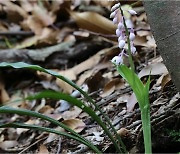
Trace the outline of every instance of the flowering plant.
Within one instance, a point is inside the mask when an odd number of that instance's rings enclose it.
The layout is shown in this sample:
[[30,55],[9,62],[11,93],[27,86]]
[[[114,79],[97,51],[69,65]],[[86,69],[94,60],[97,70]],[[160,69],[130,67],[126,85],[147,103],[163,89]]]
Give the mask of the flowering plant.
[[[111,9],[112,14],[111,12],[110,18],[113,18],[113,23],[117,25],[116,34],[118,38],[118,45],[121,50],[120,54],[112,59],[112,61],[115,65],[120,75],[128,82],[132,89],[134,93],[135,94],[140,107],[143,131],[145,149],[145,153],[152,153],[151,140],[151,135],[150,114],[150,110],[149,95],[150,77],[148,80],[146,84],[144,85],[135,72],[135,69],[132,57],[132,55],[136,53],[136,49],[133,42],[135,38],[134,30],[132,25],[129,26],[126,21],[123,10],[122,9],[120,3],[114,5]],[[130,68],[123,64],[123,56],[127,56],[129,60],[130,66]],[[128,11],[131,15],[135,15],[137,14],[134,10],[130,9]],[[119,11],[121,16],[119,21],[119,19],[118,19]],[[128,48],[126,49],[125,47],[127,41]]]

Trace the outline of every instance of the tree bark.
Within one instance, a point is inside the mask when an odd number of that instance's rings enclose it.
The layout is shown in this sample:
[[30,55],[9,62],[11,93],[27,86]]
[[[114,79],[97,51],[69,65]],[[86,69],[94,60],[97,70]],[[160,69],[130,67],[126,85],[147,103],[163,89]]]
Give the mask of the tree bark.
[[144,1],[145,10],[147,14],[148,20],[150,24],[152,32],[156,41],[158,50],[160,51],[160,53],[169,72],[171,75],[172,79],[179,92],[180,90],[180,2],[178,1],[162,1],[158,0],[160,1]]

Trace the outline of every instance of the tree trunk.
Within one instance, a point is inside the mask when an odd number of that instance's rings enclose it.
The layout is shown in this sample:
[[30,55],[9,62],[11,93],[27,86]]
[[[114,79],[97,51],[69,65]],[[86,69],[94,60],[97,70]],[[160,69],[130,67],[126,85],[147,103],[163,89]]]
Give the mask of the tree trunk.
[[156,41],[158,49],[170,74],[171,74],[172,79],[179,92],[180,90],[180,2],[178,1],[162,1],[158,0],[160,1],[144,1],[145,10],[147,14],[148,20],[150,24],[152,32]]

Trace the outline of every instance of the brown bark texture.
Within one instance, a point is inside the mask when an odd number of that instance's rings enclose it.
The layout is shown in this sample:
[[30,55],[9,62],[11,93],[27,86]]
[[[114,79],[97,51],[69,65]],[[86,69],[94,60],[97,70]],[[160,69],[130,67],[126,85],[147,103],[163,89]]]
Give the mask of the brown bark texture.
[[171,74],[172,79],[179,92],[180,90],[180,1],[174,1],[176,0],[170,1],[165,1],[161,0],[157,1],[151,1],[147,0],[149,1],[144,1],[145,10],[147,14],[148,20],[150,24],[152,32],[156,41],[158,50],[159,50],[165,64],[170,74]]

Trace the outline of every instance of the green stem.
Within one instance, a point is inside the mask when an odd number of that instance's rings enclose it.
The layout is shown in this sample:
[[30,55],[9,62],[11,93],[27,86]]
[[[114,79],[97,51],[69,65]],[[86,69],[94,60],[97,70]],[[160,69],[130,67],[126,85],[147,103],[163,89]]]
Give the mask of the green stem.
[[135,74],[135,68],[132,56],[131,52],[131,48],[129,36],[129,33],[125,20],[122,8],[120,7],[121,14],[123,18],[123,23],[125,28],[125,32],[127,37],[128,49],[128,57],[130,66],[132,70],[132,73],[133,85],[136,84],[135,81],[134,72]]
[[147,103],[141,111],[142,126],[143,130],[144,143],[145,151],[146,154],[150,154],[152,153],[152,149],[151,136],[151,128],[150,113],[150,107],[149,102],[148,105]]
[[126,24],[124,16],[123,11],[121,8],[120,6],[120,8],[121,14],[123,18],[123,23],[125,28],[125,32],[127,37],[128,49],[128,57],[130,65],[131,68],[134,73],[135,71],[135,69],[132,57],[131,53],[131,49],[129,35],[128,29]]

